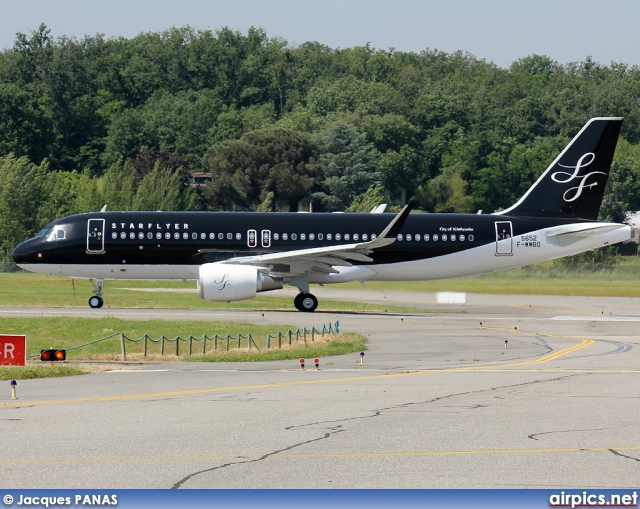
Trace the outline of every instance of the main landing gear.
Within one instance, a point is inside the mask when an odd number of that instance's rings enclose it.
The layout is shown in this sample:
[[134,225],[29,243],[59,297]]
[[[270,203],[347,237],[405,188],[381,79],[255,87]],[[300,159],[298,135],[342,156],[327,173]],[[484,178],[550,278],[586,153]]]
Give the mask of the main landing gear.
[[104,302],[102,298],[103,290],[103,279],[96,279],[95,281],[93,293],[95,295],[91,297],[88,302],[90,307],[96,309],[102,307]]
[[301,292],[294,299],[294,305],[299,311],[308,312],[314,312],[318,305],[318,300],[313,294]]

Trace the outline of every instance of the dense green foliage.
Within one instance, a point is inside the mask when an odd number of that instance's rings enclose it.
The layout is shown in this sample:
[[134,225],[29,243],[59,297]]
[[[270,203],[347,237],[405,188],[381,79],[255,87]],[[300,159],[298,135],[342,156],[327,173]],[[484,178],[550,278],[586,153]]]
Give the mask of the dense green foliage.
[[[543,55],[526,56],[505,69],[465,53],[383,51],[366,46],[334,50],[315,41],[293,46],[256,28],[244,34],[225,28],[216,32],[180,28],[128,38],[54,38],[44,24],[29,34],[17,34],[13,48],[0,52],[0,250],[7,251],[50,220],[66,214],[98,210],[107,202],[109,209],[296,210],[300,205],[318,210],[339,210],[366,205],[374,194],[396,204],[411,199],[424,211],[494,211],[510,205],[523,193],[571,137],[593,116],[625,116],[611,184],[613,193],[603,206],[603,218],[622,220],[627,210],[640,210],[640,69],[619,63],[603,65],[590,60],[562,65]],[[185,184],[188,172],[210,171],[215,179],[209,187],[195,189]]]

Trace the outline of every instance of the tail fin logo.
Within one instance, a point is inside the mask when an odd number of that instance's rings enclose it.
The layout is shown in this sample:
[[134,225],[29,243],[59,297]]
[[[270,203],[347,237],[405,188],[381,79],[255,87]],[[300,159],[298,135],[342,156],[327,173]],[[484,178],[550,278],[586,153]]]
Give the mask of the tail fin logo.
[[563,195],[564,202],[572,202],[578,199],[582,194],[585,188],[592,188],[598,185],[598,182],[587,183],[588,179],[595,175],[606,175],[606,172],[596,171],[580,175],[582,169],[590,165],[595,159],[595,154],[590,152],[585,154],[580,158],[575,166],[568,166],[559,164],[557,165],[574,171],[572,173],[560,171],[556,172],[551,175],[551,179],[555,182],[561,184],[566,184],[574,181],[578,181],[578,185],[567,190]]

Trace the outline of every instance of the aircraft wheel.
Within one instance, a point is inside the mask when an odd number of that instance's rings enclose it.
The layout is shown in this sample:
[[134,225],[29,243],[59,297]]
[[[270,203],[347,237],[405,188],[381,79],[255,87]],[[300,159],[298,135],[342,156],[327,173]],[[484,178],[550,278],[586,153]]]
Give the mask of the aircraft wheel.
[[94,296],[89,299],[89,305],[90,307],[95,309],[100,308],[103,306],[103,301],[102,297]]
[[306,312],[311,312],[315,311],[318,305],[318,299],[313,295],[309,293],[305,294],[301,294],[302,298],[300,302],[301,305],[300,310]]
[[302,303],[303,297],[304,299],[305,294],[301,292],[294,298],[294,305],[297,310],[302,311],[303,311]]

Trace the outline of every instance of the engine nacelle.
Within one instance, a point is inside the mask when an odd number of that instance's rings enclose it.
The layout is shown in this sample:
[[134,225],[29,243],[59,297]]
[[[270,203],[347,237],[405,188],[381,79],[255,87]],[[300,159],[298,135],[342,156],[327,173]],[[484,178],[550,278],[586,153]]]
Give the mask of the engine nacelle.
[[198,293],[201,298],[211,301],[232,301],[250,299],[255,297],[256,293],[271,290],[283,288],[283,282],[281,278],[274,278],[260,273],[257,267],[217,263],[202,264],[199,270]]

